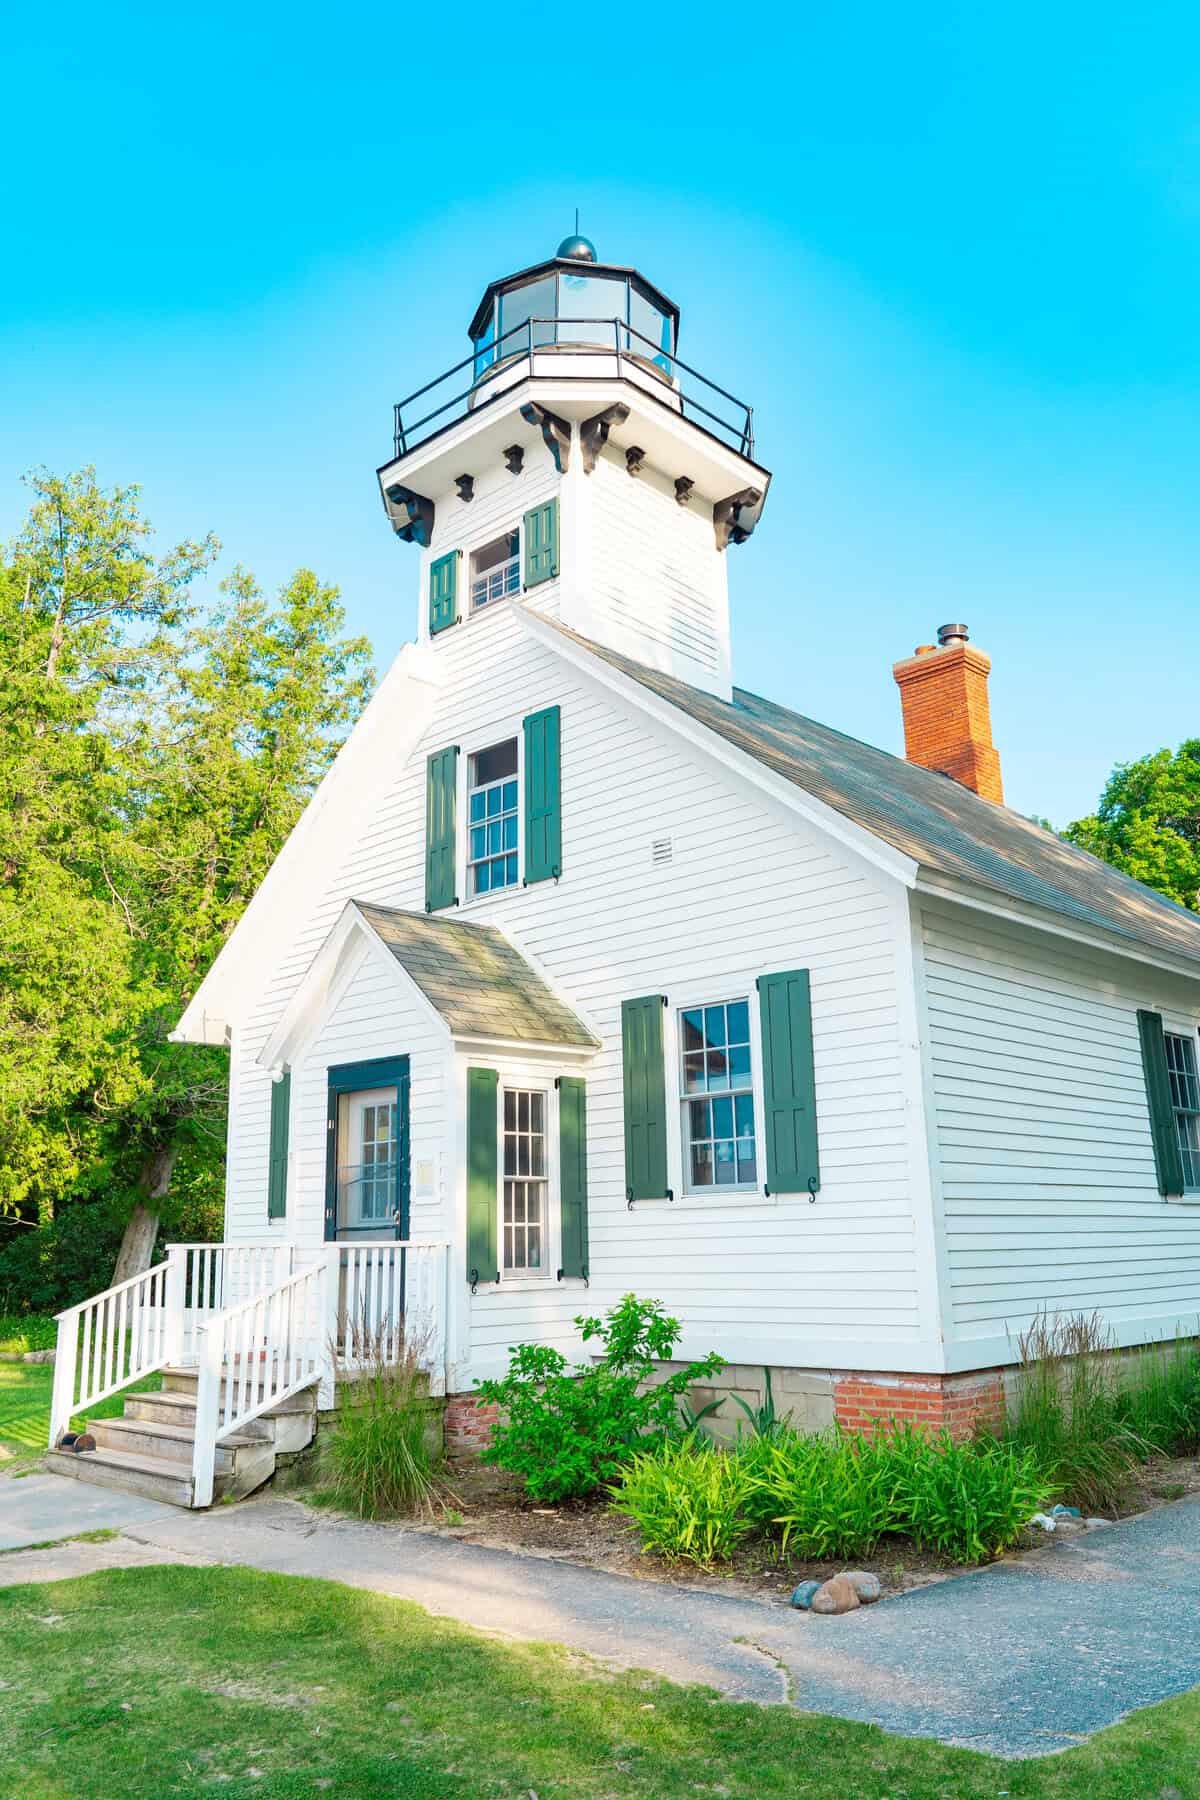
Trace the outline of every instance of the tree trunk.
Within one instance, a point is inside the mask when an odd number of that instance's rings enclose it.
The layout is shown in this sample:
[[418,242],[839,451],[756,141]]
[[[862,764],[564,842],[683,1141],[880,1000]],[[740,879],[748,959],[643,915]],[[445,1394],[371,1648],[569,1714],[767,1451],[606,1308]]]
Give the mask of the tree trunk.
[[171,1142],[152,1149],[142,1170],[141,1186],[144,1196],[137,1201],[125,1229],[113,1276],[113,1286],[143,1272],[150,1266],[159,1223],[159,1203],[168,1192],[178,1148]]

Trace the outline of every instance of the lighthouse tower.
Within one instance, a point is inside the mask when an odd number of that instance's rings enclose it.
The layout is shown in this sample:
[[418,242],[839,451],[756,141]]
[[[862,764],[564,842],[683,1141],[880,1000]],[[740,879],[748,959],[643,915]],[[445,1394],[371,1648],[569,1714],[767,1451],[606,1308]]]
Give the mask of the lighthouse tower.
[[422,551],[419,638],[433,644],[480,613],[518,596],[583,636],[726,699],[732,690],[726,550],[747,541],[761,513],[771,476],[755,461],[751,409],[678,358],[679,309],[634,269],[600,262],[592,243],[577,235],[564,239],[553,258],[488,285],[470,323],[471,354],[396,406],[394,455],[378,472],[385,509],[398,536]]

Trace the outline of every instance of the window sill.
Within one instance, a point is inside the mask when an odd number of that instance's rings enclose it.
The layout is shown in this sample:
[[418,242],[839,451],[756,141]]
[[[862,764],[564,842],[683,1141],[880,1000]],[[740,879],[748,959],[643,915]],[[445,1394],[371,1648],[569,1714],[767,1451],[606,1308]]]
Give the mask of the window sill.
[[780,1197],[774,1194],[766,1195],[758,1186],[751,1188],[730,1188],[718,1193],[681,1193],[676,1199],[652,1198],[634,1201],[632,1209],[634,1214],[647,1210],[661,1209],[672,1212],[692,1210],[711,1210],[732,1205],[737,1206],[757,1205],[771,1207],[779,1205]]
[[1200,1190],[1190,1190],[1181,1195],[1168,1195],[1163,1197],[1168,1204],[1191,1206],[1200,1206]]

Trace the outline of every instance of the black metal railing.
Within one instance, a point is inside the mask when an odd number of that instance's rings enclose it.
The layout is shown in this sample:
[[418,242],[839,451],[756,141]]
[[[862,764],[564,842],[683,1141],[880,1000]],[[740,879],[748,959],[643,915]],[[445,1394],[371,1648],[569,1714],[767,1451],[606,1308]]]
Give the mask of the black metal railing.
[[[495,385],[499,376],[511,377],[516,362],[526,360],[532,373],[534,356],[540,352],[569,351],[556,375],[587,374],[568,365],[577,357],[615,355],[618,378],[624,374],[623,363],[659,374],[672,397],[667,403],[749,459],[754,455],[753,409],[620,319],[530,318],[471,354],[394,406],[395,457],[405,456],[466,416],[497,400],[512,385],[510,379]],[[573,332],[582,327],[610,329],[613,341],[584,341],[559,333],[560,326]],[[471,372],[465,388],[459,379],[467,369]]]

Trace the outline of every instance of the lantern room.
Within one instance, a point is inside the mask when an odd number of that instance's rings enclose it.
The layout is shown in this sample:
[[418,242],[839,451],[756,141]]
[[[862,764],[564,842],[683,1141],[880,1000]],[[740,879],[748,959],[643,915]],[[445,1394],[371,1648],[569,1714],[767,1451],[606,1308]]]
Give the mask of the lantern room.
[[469,328],[476,381],[510,357],[563,345],[575,353],[590,346],[609,353],[616,349],[671,378],[678,335],[678,307],[632,268],[599,263],[594,245],[586,238],[575,234],[563,240],[553,258],[488,285]]

